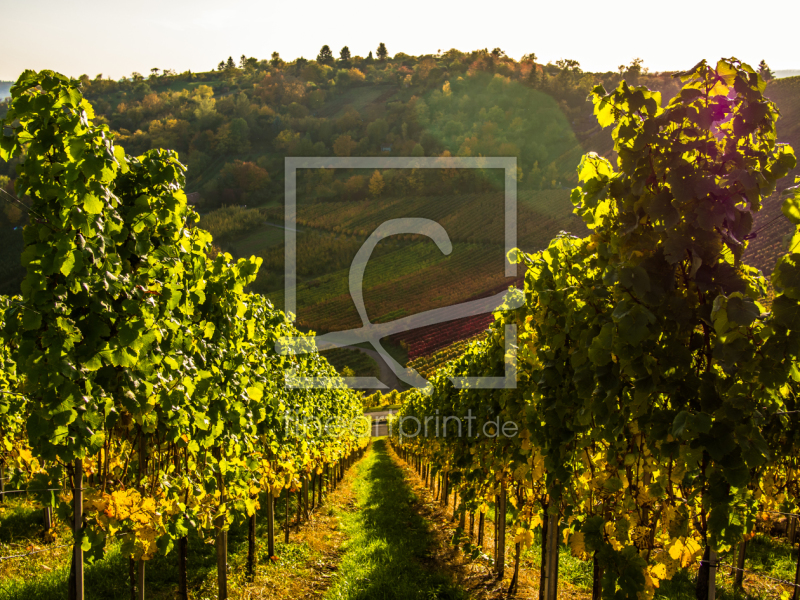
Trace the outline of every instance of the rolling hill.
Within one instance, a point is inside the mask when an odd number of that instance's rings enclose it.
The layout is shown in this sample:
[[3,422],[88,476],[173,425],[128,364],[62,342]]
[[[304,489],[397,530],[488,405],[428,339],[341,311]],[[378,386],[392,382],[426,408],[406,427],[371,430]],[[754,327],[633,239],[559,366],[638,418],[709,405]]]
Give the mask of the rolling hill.
[[[576,182],[575,169],[583,152],[594,151],[613,159],[609,129],[600,129],[585,98],[594,83],[603,83],[608,90],[619,82],[619,73],[591,74],[572,66],[536,65],[478,52],[426,57],[401,57],[378,64],[360,58],[346,67],[317,69],[315,63],[274,66],[263,61],[255,68],[126,79],[119,81],[81,79],[100,120],[108,123],[120,145],[134,155],[153,147],[175,148],[188,165],[187,188],[201,214],[200,224],[213,232],[218,247],[237,256],[259,255],[264,262],[253,289],[283,305],[285,247],[283,163],[285,156],[515,156],[518,164],[517,244],[528,252],[542,248],[561,230],[584,236],[587,229],[573,213],[568,191]],[[451,254],[443,255],[430,240],[408,235],[382,240],[369,263],[364,280],[364,299],[370,320],[380,322],[476,298],[515,282],[504,274],[503,174],[492,171],[386,169],[378,171],[320,169],[299,171],[297,220],[298,320],[304,328],[327,332],[361,325],[349,292],[349,264],[370,233],[385,220],[422,216],[442,224],[454,246]],[[782,250],[782,237],[789,229],[776,197],[768,199],[756,220],[756,233],[745,258],[768,274]],[[800,147],[800,76],[770,80],[766,94],[780,107],[779,139]],[[0,250],[0,293],[15,293],[23,273],[19,263],[24,216],[6,210],[0,217],[7,242]],[[415,355],[474,334],[484,326],[480,319],[429,330],[430,344],[412,336],[398,337]],[[640,83],[661,91],[666,101],[679,88],[669,74],[637,75]],[[14,165],[0,164],[1,184],[12,190]]]

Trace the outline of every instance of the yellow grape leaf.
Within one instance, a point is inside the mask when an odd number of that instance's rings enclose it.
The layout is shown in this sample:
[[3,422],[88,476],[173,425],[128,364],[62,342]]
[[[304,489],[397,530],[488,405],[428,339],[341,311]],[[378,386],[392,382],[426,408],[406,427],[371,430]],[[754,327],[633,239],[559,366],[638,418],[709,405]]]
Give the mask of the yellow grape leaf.
[[681,566],[687,567],[692,563],[694,559],[701,551],[701,547],[697,542],[690,538],[689,538],[684,542],[678,539],[668,548],[668,552],[671,558],[680,562]]
[[531,546],[533,542],[533,534],[531,530],[523,528],[518,528],[514,540],[515,543],[522,543],[523,549]]
[[245,499],[245,505],[246,511],[248,516],[252,516],[259,507],[258,501],[253,499]]
[[651,566],[649,570],[650,576],[653,581],[654,587],[659,587],[659,582],[664,579],[666,579],[667,571],[666,566],[662,563]]
[[585,543],[584,534],[581,532],[574,532],[569,538],[569,545],[573,556],[578,558],[582,558],[586,553],[585,548]]

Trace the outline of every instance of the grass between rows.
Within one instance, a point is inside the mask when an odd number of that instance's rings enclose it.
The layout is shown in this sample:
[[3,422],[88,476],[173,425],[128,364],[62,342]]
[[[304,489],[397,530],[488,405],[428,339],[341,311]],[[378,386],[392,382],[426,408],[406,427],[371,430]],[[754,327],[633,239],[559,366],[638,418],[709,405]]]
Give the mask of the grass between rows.
[[389,456],[384,439],[373,441],[371,452],[356,466],[357,474],[352,487],[358,510],[341,515],[343,529],[348,538],[343,547],[345,552],[334,581],[325,596],[326,600],[422,600],[467,598],[463,592],[454,586],[447,575],[434,569],[429,551],[432,539],[427,522],[416,512],[415,505],[418,500],[407,483],[402,472]]

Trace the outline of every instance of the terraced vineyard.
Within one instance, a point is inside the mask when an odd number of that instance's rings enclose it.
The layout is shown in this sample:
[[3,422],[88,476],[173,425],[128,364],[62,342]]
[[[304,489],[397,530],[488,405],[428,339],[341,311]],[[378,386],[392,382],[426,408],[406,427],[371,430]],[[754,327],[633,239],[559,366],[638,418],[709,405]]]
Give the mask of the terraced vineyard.
[[471,344],[482,340],[486,337],[486,333],[482,333],[475,336],[462,340],[457,341],[444,348],[428,354],[409,360],[408,366],[414,369],[427,379],[432,378],[440,368],[464,354],[469,348]]

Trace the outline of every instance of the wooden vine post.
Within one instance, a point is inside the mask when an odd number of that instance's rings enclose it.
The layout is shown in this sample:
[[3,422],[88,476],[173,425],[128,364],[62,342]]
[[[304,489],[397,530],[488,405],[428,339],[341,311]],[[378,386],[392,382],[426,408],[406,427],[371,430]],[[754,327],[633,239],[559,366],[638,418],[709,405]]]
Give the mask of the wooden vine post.
[[602,580],[603,570],[597,558],[597,553],[595,552],[593,556],[592,598],[592,600],[601,600],[602,594]]
[[748,545],[748,541],[744,540],[734,548],[734,564],[731,569],[731,574],[734,578],[734,588],[741,588],[743,583],[743,578],[746,553]]
[[496,556],[496,573],[498,579],[502,579],[505,572],[506,532],[506,515],[507,493],[505,485],[500,487],[500,492],[497,496],[498,500],[496,512],[495,534]]
[[255,578],[256,555],[256,513],[255,510],[248,520],[248,546],[247,569],[247,576],[251,581]]
[[[188,589],[188,535],[184,535],[177,540],[178,576],[178,600],[189,600]],[[183,473],[183,464],[177,453],[174,458],[174,465],[177,473]],[[108,463],[108,453],[106,453],[107,461]]]
[[800,600],[800,554],[799,552],[797,563],[795,576],[794,581],[794,591],[792,596],[792,600]]
[[[227,532],[225,529],[225,515],[221,514],[215,519],[216,533],[216,552],[218,591],[218,600],[228,600],[227,552]],[[226,500],[224,478],[224,476],[218,468],[217,475],[218,487],[220,494],[220,507],[224,505]],[[218,462],[221,460],[221,448],[215,447],[213,453]]]
[[709,573],[708,596],[708,600],[716,600],[716,574],[718,567],[718,556],[715,550],[710,550],[709,555]]
[[[147,473],[147,437],[144,432],[140,429],[139,436],[139,465],[138,469],[139,473],[139,492],[144,498],[145,492],[143,481]],[[136,564],[136,596],[137,600],[145,600],[145,560],[139,559]]]
[[271,487],[267,493],[267,529],[268,555],[271,560],[275,554],[275,534],[274,511],[274,495]]
[[78,458],[74,460],[73,475],[73,509],[74,513],[73,528],[74,536],[73,557],[74,587],[72,590],[74,600],[84,600],[84,574],[83,551],[81,545],[81,536],[83,525],[83,463],[82,459]]
[[189,600],[188,593],[187,561],[188,555],[188,536],[183,536],[178,541],[178,563],[179,585],[179,600]]
[[543,576],[541,584],[541,590],[543,594],[540,593],[541,600],[557,600],[558,586],[558,542],[559,534],[558,517],[554,515],[547,515],[545,550],[542,557],[543,565]]
[[309,476],[303,478],[302,487],[303,498],[304,512],[304,517],[306,521],[309,519]]
[[52,512],[50,506],[45,506],[43,510],[43,525],[45,536],[47,537],[51,535],[52,523]]
[[286,488],[285,516],[284,532],[285,536],[285,543],[289,544],[289,534],[290,512],[290,489]]

